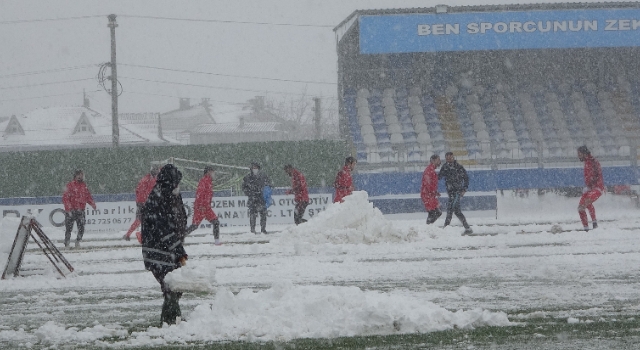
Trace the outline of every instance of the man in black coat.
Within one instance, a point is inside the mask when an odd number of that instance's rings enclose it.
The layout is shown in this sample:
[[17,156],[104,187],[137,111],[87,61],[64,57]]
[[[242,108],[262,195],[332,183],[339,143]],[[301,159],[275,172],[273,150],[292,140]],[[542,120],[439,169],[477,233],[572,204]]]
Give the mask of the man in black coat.
[[161,323],[174,324],[181,313],[179,302],[182,293],[172,291],[164,282],[165,276],[170,272],[185,265],[188,256],[183,246],[183,239],[186,234],[187,216],[179,190],[179,186],[182,176],[181,172],[172,164],[167,164],[162,168],[157,176],[156,183],[143,206],[141,212],[142,252],[145,268],[151,272],[160,284],[164,299],[161,317]]
[[263,172],[261,170],[260,164],[254,162],[251,165],[251,172],[243,178],[242,190],[248,198],[247,205],[249,209],[250,227],[252,233],[258,234],[255,230],[257,216],[260,215],[260,219],[261,233],[267,234],[266,228],[267,216],[267,207],[263,192],[265,186],[271,186],[271,181],[267,175]]
[[461,211],[460,205],[460,201],[466,192],[469,184],[469,179],[466,171],[463,166],[456,161],[452,152],[446,152],[445,157],[446,162],[442,166],[438,175],[438,179],[445,179],[445,184],[449,199],[447,206],[447,215],[445,220],[444,227],[448,226],[450,223],[454,213],[462,223],[465,229],[464,234],[470,234],[473,232],[467,222],[465,217]]

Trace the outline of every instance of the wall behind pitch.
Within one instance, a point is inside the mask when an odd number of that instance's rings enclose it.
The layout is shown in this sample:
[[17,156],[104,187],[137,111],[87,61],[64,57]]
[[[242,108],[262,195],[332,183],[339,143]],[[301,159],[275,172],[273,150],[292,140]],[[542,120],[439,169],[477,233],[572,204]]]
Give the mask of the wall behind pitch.
[[147,173],[151,162],[174,157],[248,167],[253,160],[261,163],[263,169],[272,179],[275,186],[290,186],[290,180],[282,169],[285,164],[292,164],[304,173],[310,187],[322,187],[332,184],[336,173],[343,163],[347,147],[340,141],[317,140],[311,141],[251,143],[178,146],[98,148],[0,153],[0,198],[19,197],[54,196],[62,193],[67,182],[71,180],[73,170],[79,168],[84,169],[89,189],[95,194],[131,193],[142,176]]
[[[467,172],[469,177],[469,191],[481,192],[521,188],[526,189],[572,187],[584,187],[583,168],[534,168],[528,169],[477,170]],[[354,174],[354,182],[356,189],[367,191],[370,196],[378,196],[392,194],[411,194],[420,192],[422,173],[367,173],[367,174]],[[615,167],[602,167],[605,185],[638,184],[638,177],[634,168],[630,166],[619,166]],[[445,195],[444,179],[439,184],[439,191]]]

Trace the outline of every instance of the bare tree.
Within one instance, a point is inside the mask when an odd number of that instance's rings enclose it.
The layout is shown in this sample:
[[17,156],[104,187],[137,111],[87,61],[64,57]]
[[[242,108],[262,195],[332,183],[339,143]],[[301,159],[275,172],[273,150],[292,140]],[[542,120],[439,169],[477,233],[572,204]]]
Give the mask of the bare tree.
[[[246,103],[243,109],[251,111],[250,118],[259,122],[273,121],[281,124],[289,140],[307,140],[316,138],[314,120],[315,113],[313,97],[308,95],[306,87],[301,93],[295,96],[280,97],[268,96],[257,96]],[[333,138],[337,136],[337,109],[335,100],[333,100],[322,107],[322,138]]]

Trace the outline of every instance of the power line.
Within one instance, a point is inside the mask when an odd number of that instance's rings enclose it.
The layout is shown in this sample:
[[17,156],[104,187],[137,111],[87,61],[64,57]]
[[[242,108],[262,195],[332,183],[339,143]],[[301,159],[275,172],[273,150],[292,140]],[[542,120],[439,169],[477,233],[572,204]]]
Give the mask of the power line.
[[95,78],[85,78],[83,79],[77,79],[64,81],[52,82],[36,84],[24,85],[20,86],[0,87],[0,90],[13,89],[22,88],[26,88],[38,86],[49,85],[60,84],[74,82],[90,80],[92,80]]
[[163,20],[180,21],[199,22],[214,23],[237,24],[266,25],[277,26],[305,27],[322,28],[332,28],[336,26],[332,25],[310,24],[281,23],[269,22],[240,21],[225,20],[211,19],[199,19],[181,18],[169,17],[147,16],[125,15],[119,15],[120,17],[131,18],[148,19]]
[[87,16],[66,17],[64,18],[50,18],[40,19],[22,20],[4,21],[0,21],[0,25],[5,24],[18,24],[25,23],[42,22],[59,21],[74,20],[94,18],[102,17],[106,17],[106,15],[89,15]]
[[50,73],[60,72],[74,70],[86,68],[92,68],[98,65],[94,64],[93,64],[91,65],[74,66],[70,67],[58,68],[46,70],[33,71],[27,72],[16,73],[3,75],[0,75],[0,78],[8,78],[25,76],[41,74]]
[[218,76],[239,78],[254,79],[275,81],[290,82],[299,83],[316,84],[337,85],[337,83],[330,82],[316,81],[293,80],[287,79],[274,78],[258,77],[254,76],[232,75],[226,74],[197,71],[157,67],[142,65],[131,64],[119,63],[120,66],[126,66],[142,68],[159,70],[185,73],[204,74]]
[[[181,98],[181,96],[170,95],[141,92],[133,91],[127,91],[127,93],[156,96],[162,97]],[[209,101],[214,102],[230,104],[239,105],[244,105],[247,103],[238,102],[234,102],[219,100],[209,99]]]
[[[0,100],[0,102],[12,101],[23,100],[27,100],[44,98],[61,96],[70,95],[74,95],[78,93],[76,92],[72,93],[68,93],[58,94],[39,96],[22,98],[6,99]],[[95,92],[99,92],[102,90],[97,90],[93,91],[88,91],[88,93]]]
[[195,84],[176,82],[155,80],[126,77],[120,77],[126,79],[137,81],[150,82],[157,83],[178,85],[199,87],[215,89],[239,91],[261,93],[269,93],[289,95],[306,95],[308,94],[293,93],[276,91],[256,90],[248,89],[244,89],[225,87],[205,85]]

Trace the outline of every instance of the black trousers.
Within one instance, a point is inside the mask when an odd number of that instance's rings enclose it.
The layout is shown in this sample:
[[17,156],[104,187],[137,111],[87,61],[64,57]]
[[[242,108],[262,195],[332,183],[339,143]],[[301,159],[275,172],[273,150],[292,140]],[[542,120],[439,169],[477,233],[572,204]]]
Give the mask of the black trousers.
[[447,206],[447,213],[445,221],[444,226],[448,226],[450,224],[453,213],[459,219],[465,228],[469,228],[470,227],[467,222],[465,217],[462,212],[460,206],[460,202],[461,198],[460,193],[456,192],[449,192],[448,194],[449,200]]
[[170,325],[176,323],[176,317],[181,317],[181,310],[179,305],[179,301],[182,295],[182,292],[174,292],[169,289],[164,282],[164,279],[167,273],[156,272],[158,271],[152,271],[153,275],[160,284],[164,299],[161,314],[161,324],[166,323]]
[[75,221],[78,231],[76,241],[79,242],[81,241],[84,233],[85,223],[85,212],[82,210],[73,210],[65,212],[65,245],[69,244],[71,236],[71,232]]
[[307,221],[303,219],[303,217],[307,207],[309,204],[309,202],[300,201],[302,202],[298,202],[295,204],[294,215],[294,221],[296,225],[298,225]]
[[[220,229],[220,223],[218,219],[210,221],[213,227],[213,234],[215,239],[219,239]],[[186,231],[186,235],[190,234],[191,233],[196,230],[199,226],[200,225],[193,224],[188,227]]]
[[260,215],[260,224],[262,232],[266,232],[267,210],[266,206],[263,201],[255,199],[253,201],[250,197],[250,202],[248,203],[249,211],[250,226],[251,232],[255,232],[256,220],[258,215]]
[[433,209],[435,210],[428,211],[428,217],[426,222],[427,224],[431,224],[435,222],[442,214],[442,211],[438,208]]

